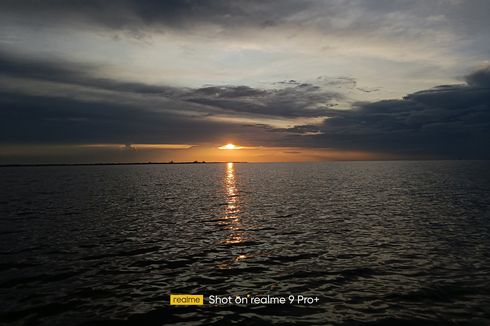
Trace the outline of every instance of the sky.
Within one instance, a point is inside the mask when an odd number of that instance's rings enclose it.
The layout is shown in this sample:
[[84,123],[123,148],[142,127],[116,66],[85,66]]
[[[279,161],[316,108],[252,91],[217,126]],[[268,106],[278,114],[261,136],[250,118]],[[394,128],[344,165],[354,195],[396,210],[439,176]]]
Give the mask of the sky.
[[[409,159],[490,159],[490,0],[345,0],[319,1],[301,0],[261,1],[175,0],[68,1],[2,0],[0,4],[0,164],[25,163],[62,163],[200,161],[248,161],[252,162]],[[218,148],[230,142],[241,148],[229,150]]]

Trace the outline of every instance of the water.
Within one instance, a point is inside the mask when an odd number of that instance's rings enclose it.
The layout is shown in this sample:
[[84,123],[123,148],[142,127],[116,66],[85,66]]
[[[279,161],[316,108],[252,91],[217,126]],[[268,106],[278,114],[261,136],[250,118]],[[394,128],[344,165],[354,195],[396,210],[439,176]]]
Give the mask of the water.
[[[53,325],[105,324],[110,321],[154,325],[167,323],[204,324],[258,324],[262,322],[334,325],[395,324],[490,325],[490,171],[488,162],[343,162],[311,164],[233,164],[51,167],[23,167],[1,168],[0,225],[0,321],[16,324]],[[306,295],[319,297],[320,301],[313,305],[196,306],[174,307],[168,305],[169,293],[195,293],[208,295]]]

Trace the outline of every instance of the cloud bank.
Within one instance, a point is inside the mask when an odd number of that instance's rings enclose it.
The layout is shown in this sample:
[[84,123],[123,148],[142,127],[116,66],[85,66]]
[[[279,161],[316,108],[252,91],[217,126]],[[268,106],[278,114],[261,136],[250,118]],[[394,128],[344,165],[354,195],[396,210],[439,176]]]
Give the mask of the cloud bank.
[[115,2],[97,0],[77,1],[6,1],[0,1],[0,146],[58,146],[112,144],[186,144],[215,147],[233,141],[247,147],[293,147],[314,150],[325,149],[337,152],[376,153],[383,157],[406,158],[489,158],[489,97],[490,77],[488,57],[490,40],[488,14],[490,2],[477,0],[469,2],[456,0],[414,1],[361,1],[357,0],[309,1],[254,1],[193,0],[177,1],[124,0]]
[[490,138],[490,71],[487,67],[469,74],[466,78],[466,84],[458,85],[444,85],[410,94],[399,100],[386,100],[369,103],[358,103],[349,111],[329,110],[328,119],[320,126],[297,126],[293,128],[281,130],[287,132],[306,132],[314,130],[321,134],[311,137],[312,144],[317,146],[394,153],[415,157],[450,158],[490,158],[490,146],[488,142]]
[[[355,103],[351,109],[337,109],[334,105],[336,100],[341,100],[343,96],[314,84],[295,81],[277,82],[278,88],[258,88],[242,85],[207,86],[199,88],[175,87],[118,81],[95,76],[90,67],[15,58],[4,54],[0,56],[0,83],[4,86],[0,102],[0,139],[3,144],[28,143],[121,143],[188,143],[192,144],[218,142],[230,136],[248,145],[263,145],[278,146],[286,144],[302,147],[314,147],[398,154],[410,157],[457,158],[490,158],[490,148],[487,141],[490,137],[490,70],[487,66],[468,75],[465,84],[440,86],[410,94],[401,99],[385,100],[368,103]],[[290,119],[291,127],[281,127],[260,123],[261,118]],[[319,122],[311,124],[294,124],[295,119],[319,118]],[[239,122],[241,118],[249,118],[259,122],[254,124]],[[217,117],[228,117],[231,121],[215,119]]]

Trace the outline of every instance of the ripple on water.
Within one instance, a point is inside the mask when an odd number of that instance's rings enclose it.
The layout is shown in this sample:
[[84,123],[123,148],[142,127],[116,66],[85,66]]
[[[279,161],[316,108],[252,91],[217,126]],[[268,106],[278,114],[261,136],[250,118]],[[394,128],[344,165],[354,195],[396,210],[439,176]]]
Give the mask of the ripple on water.
[[[120,323],[154,325],[167,324],[247,324],[280,323],[371,325],[407,325],[490,324],[490,262],[487,258],[490,247],[490,173],[487,162],[345,162],[314,164],[235,164],[62,167],[50,168],[1,168],[2,180],[0,222],[0,291],[2,306],[0,320],[14,323],[37,324],[90,325]],[[277,295],[302,294],[320,297],[317,305],[285,305],[168,307],[168,294],[177,292],[225,295]]]

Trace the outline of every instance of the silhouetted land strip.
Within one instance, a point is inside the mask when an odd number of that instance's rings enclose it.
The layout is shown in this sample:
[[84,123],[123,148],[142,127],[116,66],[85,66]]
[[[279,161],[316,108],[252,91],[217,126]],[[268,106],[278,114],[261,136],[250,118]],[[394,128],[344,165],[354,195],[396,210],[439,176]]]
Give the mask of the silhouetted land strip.
[[[230,163],[228,162],[214,162],[196,161],[191,162],[139,162],[117,163],[58,163],[36,164],[0,164],[0,167],[37,167],[58,166],[97,166],[128,165],[162,165],[185,164],[217,164]],[[249,162],[235,161],[233,163],[247,163]]]

